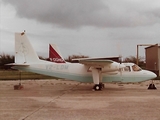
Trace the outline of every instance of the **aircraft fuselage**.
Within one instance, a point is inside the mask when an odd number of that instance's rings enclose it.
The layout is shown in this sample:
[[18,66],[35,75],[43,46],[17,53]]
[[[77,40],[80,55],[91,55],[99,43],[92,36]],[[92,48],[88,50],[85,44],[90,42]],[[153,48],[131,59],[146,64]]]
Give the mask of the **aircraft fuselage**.
[[[90,67],[88,67],[82,64],[76,63],[72,64],[74,63],[61,63],[57,64],[52,62],[41,61],[40,63],[34,64],[30,64],[30,66],[15,66],[12,68],[16,69],[20,69],[20,70],[32,72],[45,75],[71,80],[73,80],[81,82],[93,82],[92,71],[91,73]],[[152,72],[146,70],[136,71],[120,71],[119,68],[119,64],[115,64],[103,68],[99,70],[101,72],[102,76],[102,82],[140,82],[152,79],[153,78],[157,76]]]

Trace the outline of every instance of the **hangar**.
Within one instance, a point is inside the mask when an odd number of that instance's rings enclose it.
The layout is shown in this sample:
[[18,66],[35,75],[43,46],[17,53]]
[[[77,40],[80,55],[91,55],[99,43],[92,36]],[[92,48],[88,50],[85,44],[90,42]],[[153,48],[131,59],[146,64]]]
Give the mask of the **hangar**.
[[158,44],[152,45],[150,46],[145,48],[146,62],[146,69],[154,72],[159,76],[160,74],[160,70],[159,72],[160,68],[160,43]]

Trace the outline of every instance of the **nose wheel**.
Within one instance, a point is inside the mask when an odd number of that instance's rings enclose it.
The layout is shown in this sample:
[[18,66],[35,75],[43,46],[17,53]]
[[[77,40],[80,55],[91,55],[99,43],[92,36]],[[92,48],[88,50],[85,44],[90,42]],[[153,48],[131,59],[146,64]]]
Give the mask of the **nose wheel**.
[[148,89],[157,89],[153,82],[153,79],[152,82],[149,86]]
[[148,88],[149,89],[157,89],[154,84],[151,83]]

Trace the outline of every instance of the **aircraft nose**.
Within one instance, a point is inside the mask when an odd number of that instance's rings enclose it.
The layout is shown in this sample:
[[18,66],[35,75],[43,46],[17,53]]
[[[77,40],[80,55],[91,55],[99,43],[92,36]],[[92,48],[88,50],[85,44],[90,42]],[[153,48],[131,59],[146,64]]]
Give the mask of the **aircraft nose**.
[[157,77],[157,75],[153,72],[150,71],[149,75],[151,78],[149,79],[153,79]]

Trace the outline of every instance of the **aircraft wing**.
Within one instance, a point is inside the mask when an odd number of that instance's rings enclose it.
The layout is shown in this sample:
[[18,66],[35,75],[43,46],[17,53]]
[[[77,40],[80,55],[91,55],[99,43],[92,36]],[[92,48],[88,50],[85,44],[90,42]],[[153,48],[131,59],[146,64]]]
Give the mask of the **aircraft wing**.
[[80,59],[78,60],[77,58],[76,60],[80,61],[79,62],[79,63],[89,66],[103,66],[108,65],[112,63],[114,62],[111,60],[107,60],[93,59]]
[[108,60],[121,58],[118,56],[114,56],[112,57],[101,57],[89,58],[84,58],[72,59],[73,61],[80,60]]
[[120,57],[118,56],[114,56],[116,57],[103,57],[89,58],[84,58],[72,59],[72,61],[76,63],[81,61],[84,60],[88,60],[86,61],[90,60],[93,60],[101,62],[105,62],[106,63],[110,61],[114,62],[112,61],[119,62]]

